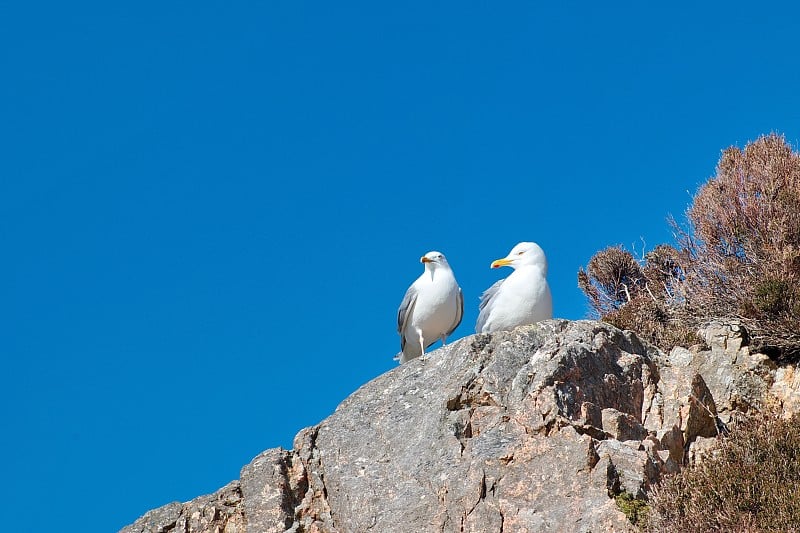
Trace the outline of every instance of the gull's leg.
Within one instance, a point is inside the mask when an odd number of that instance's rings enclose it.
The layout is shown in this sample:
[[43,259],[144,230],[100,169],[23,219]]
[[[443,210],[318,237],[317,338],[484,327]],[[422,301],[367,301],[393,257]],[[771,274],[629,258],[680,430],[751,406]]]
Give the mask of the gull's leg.
[[425,347],[423,335],[421,330],[418,330],[419,340],[421,352],[421,358],[424,362],[427,359],[425,353]]
[[446,340],[447,336],[446,334],[442,334],[440,337],[442,344],[442,346],[445,346],[446,344]]

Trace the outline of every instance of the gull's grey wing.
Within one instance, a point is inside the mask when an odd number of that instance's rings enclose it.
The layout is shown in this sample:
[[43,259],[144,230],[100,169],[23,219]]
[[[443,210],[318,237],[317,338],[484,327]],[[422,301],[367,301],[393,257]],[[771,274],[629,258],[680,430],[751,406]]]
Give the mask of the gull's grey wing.
[[398,323],[397,330],[401,337],[401,352],[404,348],[405,344],[405,338],[403,334],[409,319],[412,313],[417,300],[417,291],[413,283],[406,292],[398,310],[397,321]]
[[463,294],[460,288],[458,289],[457,304],[457,312],[454,324],[450,330],[445,334],[448,336],[459,326],[462,320],[463,316],[463,308],[464,304],[463,299]]
[[480,333],[488,317],[489,311],[490,311],[489,306],[492,301],[498,292],[504,280],[502,279],[496,282],[485,291],[480,297],[479,312],[479,316],[476,325],[476,332]]

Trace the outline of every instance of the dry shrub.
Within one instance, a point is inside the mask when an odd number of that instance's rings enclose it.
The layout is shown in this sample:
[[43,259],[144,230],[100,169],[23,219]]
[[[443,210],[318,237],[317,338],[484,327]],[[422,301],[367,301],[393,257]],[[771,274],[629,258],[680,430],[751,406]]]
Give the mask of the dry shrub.
[[644,275],[639,264],[628,251],[619,246],[607,248],[596,254],[591,258],[586,271],[580,269],[578,276],[579,286],[587,295],[594,310],[601,316],[619,309],[639,293],[645,282]]
[[733,147],[723,152],[715,175],[699,189],[687,213],[688,227],[684,230],[673,224],[679,235],[677,248],[661,245],[647,255],[641,263],[620,247],[606,249],[593,256],[586,270],[579,270],[578,282],[598,316],[621,327],[638,331],[664,349],[693,340],[687,332],[712,318],[725,317],[738,318],[747,328],[755,347],[780,360],[800,360],[800,154],[794,152],[782,136],[771,134],[760,138],[741,149]]
[[690,228],[682,234],[681,245],[687,260],[687,290],[695,307],[705,316],[736,316],[744,322],[757,346],[787,358],[793,358],[800,354],[800,227],[800,155],[792,150],[783,137],[773,134],[761,138],[741,149],[732,147],[724,151],[715,176],[700,188],[688,213]]
[[654,532],[761,531],[797,531],[800,526],[800,421],[796,418],[787,421],[772,412],[758,416],[734,428],[730,436],[722,441],[711,456],[699,464],[664,480],[650,495],[646,531]]
[[589,299],[593,312],[604,320],[620,328],[634,330],[651,342],[666,349],[677,344],[690,344],[697,341],[695,333],[697,327],[686,309],[685,296],[682,291],[683,270],[680,265],[679,252],[669,245],[660,245],[646,255],[642,264],[620,246],[608,248],[594,255],[585,270],[581,269],[578,274],[578,284]]

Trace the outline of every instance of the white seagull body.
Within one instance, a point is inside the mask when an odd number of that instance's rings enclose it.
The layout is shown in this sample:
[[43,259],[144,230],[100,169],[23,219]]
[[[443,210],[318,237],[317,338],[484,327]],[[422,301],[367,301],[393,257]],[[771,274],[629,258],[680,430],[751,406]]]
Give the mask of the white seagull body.
[[479,315],[476,325],[476,332],[481,333],[512,329],[518,326],[552,318],[552,296],[546,279],[547,271],[547,261],[544,252],[537,244],[530,242],[523,242],[516,245],[509,253],[507,257],[493,262],[490,268],[497,268],[501,266],[511,266],[514,270],[510,276],[497,282],[484,292],[480,299]]
[[444,255],[436,251],[430,251],[420,259],[425,268],[424,272],[408,289],[398,310],[398,332],[401,337],[401,352],[398,357],[401,364],[414,358],[424,355],[425,350],[441,338],[443,345],[447,338],[460,324],[463,314],[463,297],[462,292]]

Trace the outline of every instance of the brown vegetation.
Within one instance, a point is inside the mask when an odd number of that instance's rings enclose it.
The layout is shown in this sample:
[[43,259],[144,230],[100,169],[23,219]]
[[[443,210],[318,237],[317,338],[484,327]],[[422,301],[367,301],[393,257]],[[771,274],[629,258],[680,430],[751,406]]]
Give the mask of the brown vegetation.
[[700,188],[687,212],[688,228],[681,229],[674,225],[679,234],[678,247],[662,245],[646,255],[641,263],[621,247],[609,248],[596,254],[578,275],[578,282],[598,316],[620,327],[637,331],[664,349],[694,341],[693,333],[699,325],[713,317],[735,317],[745,324],[756,347],[778,359],[800,359],[800,155],[791,148],[782,136],[771,134],[760,138],[741,149],[733,147],[724,151],[714,176]]
[[683,283],[683,269],[680,265],[679,252],[671,246],[661,245],[646,255],[642,264],[621,247],[610,247],[593,255],[586,270],[581,269],[578,274],[578,284],[587,296],[595,313],[604,320],[620,328],[634,330],[658,346],[666,348],[679,344],[691,344],[698,341],[696,337],[696,324],[686,307]]
[[650,494],[646,531],[655,532],[688,532],[726,531],[737,532],[764,531],[796,531],[800,525],[800,419],[785,420],[774,414],[763,414],[735,428],[729,438],[722,440],[711,456],[699,464],[667,479]]

